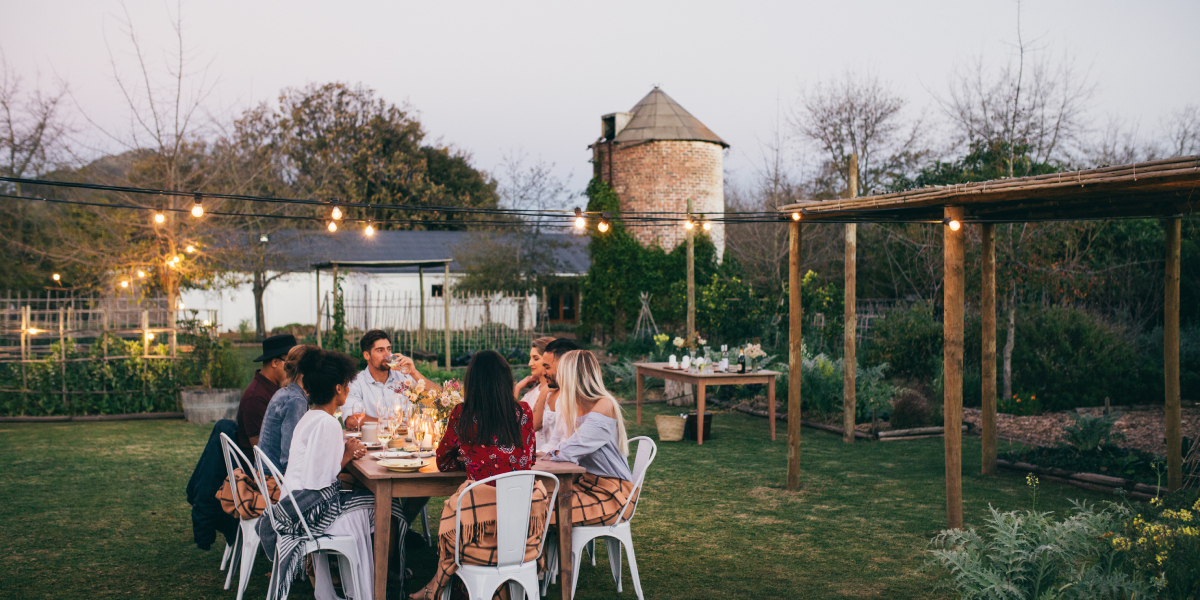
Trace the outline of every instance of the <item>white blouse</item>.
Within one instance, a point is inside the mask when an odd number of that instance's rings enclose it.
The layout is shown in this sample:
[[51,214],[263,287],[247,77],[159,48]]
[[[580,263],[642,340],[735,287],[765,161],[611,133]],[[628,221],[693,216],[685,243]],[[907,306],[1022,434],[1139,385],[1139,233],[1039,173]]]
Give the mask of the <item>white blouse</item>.
[[284,480],[289,490],[309,489],[314,490],[323,489],[334,483],[341,470],[341,462],[345,447],[342,435],[342,429],[338,420],[323,410],[314,409],[307,412],[298,422],[294,431],[289,452],[288,469],[284,476]]

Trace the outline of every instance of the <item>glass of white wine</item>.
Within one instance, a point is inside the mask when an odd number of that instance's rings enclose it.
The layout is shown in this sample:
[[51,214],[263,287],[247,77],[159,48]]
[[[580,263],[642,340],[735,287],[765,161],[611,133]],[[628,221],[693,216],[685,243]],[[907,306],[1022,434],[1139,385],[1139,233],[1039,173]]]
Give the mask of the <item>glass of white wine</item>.
[[[390,356],[387,362],[389,368],[394,369],[400,366],[401,360],[405,357],[399,353],[395,353]],[[408,373],[408,367],[404,367],[399,369],[401,373],[407,375]]]
[[385,448],[392,437],[392,426],[391,419],[382,416],[379,420],[378,438]]

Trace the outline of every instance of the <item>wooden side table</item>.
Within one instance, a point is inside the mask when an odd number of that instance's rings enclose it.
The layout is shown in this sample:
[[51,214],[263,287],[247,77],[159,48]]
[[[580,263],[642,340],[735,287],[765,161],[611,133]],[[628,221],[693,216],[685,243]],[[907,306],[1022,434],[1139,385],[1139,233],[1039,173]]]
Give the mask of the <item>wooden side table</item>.
[[775,393],[776,379],[781,373],[773,371],[763,370],[752,373],[723,373],[717,372],[704,374],[690,373],[686,370],[667,368],[668,363],[635,363],[637,378],[637,422],[640,426],[642,419],[642,403],[644,392],[644,380],[646,376],[657,377],[694,385],[698,417],[697,438],[698,445],[703,443],[703,430],[706,386],[745,384],[766,384],[768,389],[769,421],[769,428],[772,441],[776,439],[775,415],[776,411]]

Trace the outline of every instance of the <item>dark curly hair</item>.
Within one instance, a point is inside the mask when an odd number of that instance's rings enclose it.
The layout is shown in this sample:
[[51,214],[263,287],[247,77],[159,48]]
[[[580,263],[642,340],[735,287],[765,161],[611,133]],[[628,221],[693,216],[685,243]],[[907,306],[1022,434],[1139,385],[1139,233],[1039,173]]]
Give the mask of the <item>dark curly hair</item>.
[[347,385],[358,374],[357,363],[350,357],[342,353],[318,349],[314,349],[304,353],[297,368],[304,375],[302,386],[309,395],[310,403],[318,406],[327,404],[335,398],[337,385]]

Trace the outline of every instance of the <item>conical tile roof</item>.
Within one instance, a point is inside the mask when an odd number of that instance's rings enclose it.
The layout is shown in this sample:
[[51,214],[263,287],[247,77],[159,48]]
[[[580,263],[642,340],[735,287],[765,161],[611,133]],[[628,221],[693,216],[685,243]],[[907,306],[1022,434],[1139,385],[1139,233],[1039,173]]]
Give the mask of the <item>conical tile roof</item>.
[[700,141],[715,143],[727,148],[730,146],[659,88],[655,87],[651,92],[633,107],[631,119],[627,126],[619,132],[613,141],[620,143],[628,143],[665,140]]

